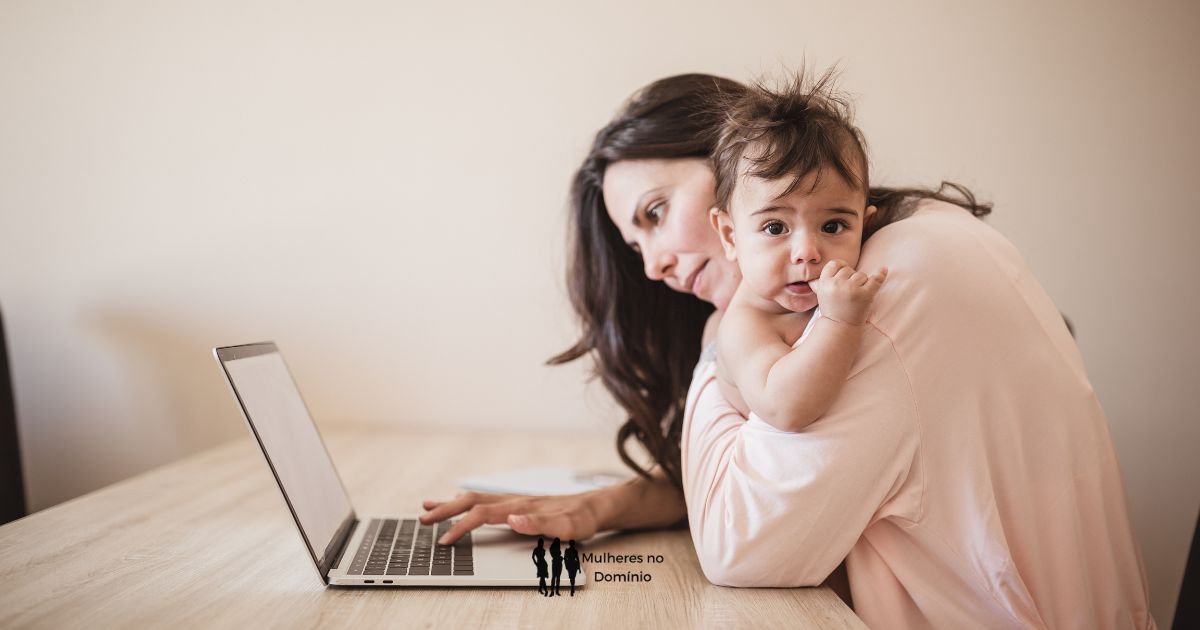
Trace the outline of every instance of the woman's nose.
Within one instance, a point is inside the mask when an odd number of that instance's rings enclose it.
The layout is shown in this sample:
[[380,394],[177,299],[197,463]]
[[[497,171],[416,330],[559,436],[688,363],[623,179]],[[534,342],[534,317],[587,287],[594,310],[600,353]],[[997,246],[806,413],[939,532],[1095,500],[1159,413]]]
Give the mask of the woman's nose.
[[646,277],[652,280],[659,281],[663,280],[677,263],[676,257],[672,253],[665,251],[646,248],[643,254]]

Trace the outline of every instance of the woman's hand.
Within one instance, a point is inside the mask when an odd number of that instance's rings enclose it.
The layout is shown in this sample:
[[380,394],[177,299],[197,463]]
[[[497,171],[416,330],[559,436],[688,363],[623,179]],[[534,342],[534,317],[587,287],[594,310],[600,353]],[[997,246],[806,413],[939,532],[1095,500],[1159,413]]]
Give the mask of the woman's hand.
[[438,540],[438,544],[451,544],[464,534],[484,524],[505,524],[521,534],[583,540],[608,529],[664,528],[679,522],[687,515],[683,495],[655,468],[650,479],[639,477],[604,488],[574,495],[542,496],[465,492],[448,501],[425,500],[422,505],[427,511],[419,517],[424,525],[462,514],[466,514]]
[[484,524],[508,524],[513,530],[523,534],[583,540],[597,534],[598,526],[594,506],[595,500],[587,496],[592,493],[558,496],[534,496],[467,491],[448,501],[425,500],[422,507],[428,511],[418,517],[423,524],[434,523],[465,513],[438,541],[439,544],[451,544],[464,534]]

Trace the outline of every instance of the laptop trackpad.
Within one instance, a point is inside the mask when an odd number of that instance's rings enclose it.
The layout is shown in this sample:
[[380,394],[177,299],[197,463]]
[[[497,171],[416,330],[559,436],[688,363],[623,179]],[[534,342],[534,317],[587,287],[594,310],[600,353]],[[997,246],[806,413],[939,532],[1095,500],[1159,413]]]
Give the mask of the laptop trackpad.
[[515,532],[510,527],[499,525],[484,525],[471,532],[473,546],[477,548],[481,546],[499,546],[516,545],[529,548],[531,553],[536,544],[536,537],[522,535]]

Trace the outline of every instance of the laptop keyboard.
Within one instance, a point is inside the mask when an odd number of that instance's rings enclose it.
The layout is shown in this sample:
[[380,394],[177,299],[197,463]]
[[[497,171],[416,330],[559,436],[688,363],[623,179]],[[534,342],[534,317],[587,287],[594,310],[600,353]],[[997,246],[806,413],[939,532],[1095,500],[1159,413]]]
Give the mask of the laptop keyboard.
[[431,525],[424,525],[415,519],[372,519],[348,570],[348,575],[430,576],[473,575],[473,551],[471,537],[469,532],[452,545],[438,545],[433,542],[446,532],[456,521],[445,521]]

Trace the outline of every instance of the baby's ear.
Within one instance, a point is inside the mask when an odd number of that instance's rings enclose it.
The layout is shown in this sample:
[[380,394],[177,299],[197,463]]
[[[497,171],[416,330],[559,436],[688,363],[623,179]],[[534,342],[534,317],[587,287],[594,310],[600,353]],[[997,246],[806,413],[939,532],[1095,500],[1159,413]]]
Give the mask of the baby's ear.
[[713,227],[717,232],[720,239],[727,259],[731,261],[736,261],[736,247],[734,236],[733,222],[729,214],[716,207],[710,208],[710,221]]

